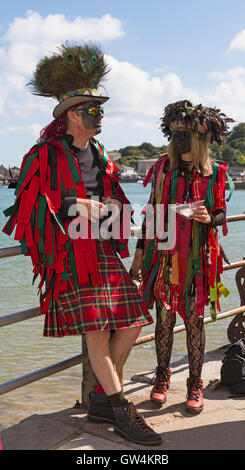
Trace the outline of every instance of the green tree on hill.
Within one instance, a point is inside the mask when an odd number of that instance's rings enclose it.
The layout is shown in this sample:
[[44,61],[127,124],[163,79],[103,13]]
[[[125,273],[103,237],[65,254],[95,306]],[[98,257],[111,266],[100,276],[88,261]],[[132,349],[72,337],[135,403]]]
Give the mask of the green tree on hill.
[[245,123],[241,123],[237,125],[236,124],[230,134],[230,135],[227,140],[227,143],[233,146],[234,144],[237,145],[237,143],[241,142],[241,143],[245,144]]
[[222,160],[227,162],[230,164],[242,165],[243,167],[245,164],[245,123],[240,123],[233,128],[228,138],[224,144],[220,145],[216,143],[210,144],[210,154],[211,158],[214,158],[218,160]]
[[167,146],[163,145],[164,146],[157,147],[148,142],[144,142],[138,146],[127,146],[118,150],[121,154],[121,158],[116,162],[120,165],[124,164],[122,165],[133,166],[136,170],[138,165],[138,160],[143,159],[147,159],[152,158],[167,152]]

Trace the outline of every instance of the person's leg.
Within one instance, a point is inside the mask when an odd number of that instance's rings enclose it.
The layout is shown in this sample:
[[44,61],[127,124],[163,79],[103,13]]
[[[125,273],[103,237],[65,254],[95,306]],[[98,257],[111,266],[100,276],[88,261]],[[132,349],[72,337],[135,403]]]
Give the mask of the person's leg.
[[88,420],[92,422],[107,422],[114,423],[114,414],[109,396],[114,397],[115,400],[120,403],[125,401],[123,394],[120,380],[117,373],[115,365],[112,359],[110,346],[111,332],[109,331],[95,331],[86,333],[86,338],[88,353],[91,365],[98,380],[97,391],[90,394],[90,401],[88,409]]
[[122,328],[114,331],[110,340],[110,346],[112,361],[119,377],[119,379],[122,374],[123,367],[128,357],[133,346],[141,331],[142,327],[138,326],[139,327]]
[[118,375],[115,368],[111,355],[110,344],[110,331],[99,331],[86,332],[86,339],[88,351],[89,358],[94,372],[99,382],[108,396],[117,393],[121,392],[121,386]]
[[155,339],[157,361],[156,376],[155,383],[151,391],[151,400],[158,403],[162,404],[166,402],[171,374],[171,370],[169,368],[173,344],[174,332],[173,332],[176,320],[176,314],[174,314],[169,310],[165,309],[161,301],[157,300],[156,303],[156,316]]
[[[99,382],[97,389],[98,392],[103,393],[104,390],[108,396],[119,391],[118,379],[120,380],[120,376],[124,365],[128,357],[132,347],[140,333],[142,327],[140,325],[139,327],[125,328],[115,330],[112,335],[108,331],[87,332],[86,337],[88,351],[92,367]],[[108,380],[111,385],[109,390],[107,384]],[[106,384],[104,388],[101,379]],[[105,368],[101,368],[101,364],[103,364]],[[100,380],[98,374],[102,375]]]
[[188,399],[186,405],[186,409],[191,412],[197,413],[203,410],[203,383],[201,376],[204,359],[205,345],[205,331],[203,318],[196,315],[195,298],[190,298],[190,308],[189,313],[190,317],[188,322],[185,322],[187,346],[189,363],[189,378],[187,379]]
[[170,311],[165,309],[161,301],[157,300],[156,305],[156,316],[155,339],[157,362],[158,366],[164,369],[169,368],[172,350],[174,337],[174,332],[173,332],[176,321],[176,314]]
[[[114,419],[114,431],[121,436],[139,444],[148,445],[159,445],[161,442],[161,437],[148,426],[141,415],[139,415],[133,404],[127,402],[121,389],[120,381],[116,370],[128,356],[132,345],[139,333],[136,329],[132,332],[133,328],[128,328],[116,335],[111,345],[110,342],[110,332],[99,331],[86,333],[88,353],[93,370],[111,403]],[[90,409],[88,415],[90,421],[102,420],[93,416]],[[104,400],[103,394],[96,394],[100,399]]]
[[185,322],[186,334],[187,347],[189,363],[189,374],[190,378],[194,377],[199,379],[201,376],[204,359],[205,345],[205,333],[203,317],[198,317],[196,314],[195,298],[190,298],[190,308],[189,313],[190,317],[188,322]]

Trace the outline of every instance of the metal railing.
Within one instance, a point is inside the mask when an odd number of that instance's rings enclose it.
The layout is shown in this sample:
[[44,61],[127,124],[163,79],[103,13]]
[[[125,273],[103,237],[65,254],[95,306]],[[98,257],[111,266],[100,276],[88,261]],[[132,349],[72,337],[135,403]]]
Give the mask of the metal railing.
[[[93,374],[88,357],[86,346],[86,342],[82,337],[82,353],[65,360],[27,374],[7,382],[0,384],[0,395],[2,395],[9,392],[62,371],[66,370],[79,364],[83,364],[82,397],[82,406],[87,407],[88,401],[89,393],[94,386],[96,380]],[[0,327],[8,326],[15,323],[33,318],[42,315],[39,307],[35,307],[0,317]],[[1,259],[22,254],[20,245],[16,246],[11,246],[0,249],[0,259]],[[221,313],[217,315],[217,321],[233,316],[241,314],[245,312],[245,304],[239,307],[226,312]],[[140,336],[135,342],[134,346],[140,345],[154,340],[156,334],[152,333],[144,336]],[[245,266],[245,260],[244,260],[224,265],[224,271],[234,269],[240,268]],[[244,214],[227,217],[227,222],[232,222],[245,220],[245,214]],[[174,328],[174,334],[184,331],[185,327],[183,324]],[[208,317],[203,320],[205,324],[213,322],[212,317]],[[135,233],[133,229],[131,233]]]

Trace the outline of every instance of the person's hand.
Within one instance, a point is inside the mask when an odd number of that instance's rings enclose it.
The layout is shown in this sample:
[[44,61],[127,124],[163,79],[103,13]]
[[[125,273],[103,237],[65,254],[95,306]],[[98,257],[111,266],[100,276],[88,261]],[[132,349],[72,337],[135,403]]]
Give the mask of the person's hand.
[[134,258],[130,269],[129,274],[131,275],[132,279],[134,279],[138,281],[141,281],[141,273],[143,265],[143,249],[139,248],[137,248],[135,252]]
[[104,204],[98,201],[91,199],[87,199],[77,198],[77,212],[80,216],[88,218],[91,222],[95,222],[104,217],[103,213],[106,209]]
[[204,206],[197,206],[194,210],[194,221],[200,222],[205,224],[209,224],[211,221],[211,217],[207,210],[208,209]]

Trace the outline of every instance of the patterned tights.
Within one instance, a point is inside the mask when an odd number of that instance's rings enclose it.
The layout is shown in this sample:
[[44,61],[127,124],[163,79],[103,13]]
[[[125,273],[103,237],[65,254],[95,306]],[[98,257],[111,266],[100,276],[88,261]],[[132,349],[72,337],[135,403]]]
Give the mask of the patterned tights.
[[[185,323],[187,351],[188,351],[189,367],[190,377],[201,377],[201,373],[204,359],[205,343],[205,332],[203,318],[197,317],[195,309],[195,297],[190,297],[190,307],[189,311],[190,317],[189,321]],[[164,321],[162,318],[162,302],[158,300],[156,302],[156,308],[157,318],[155,332],[155,336],[156,350],[158,366],[165,368],[169,368],[173,344],[174,335],[173,331],[176,321],[176,314],[174,314],[164,308]]]

